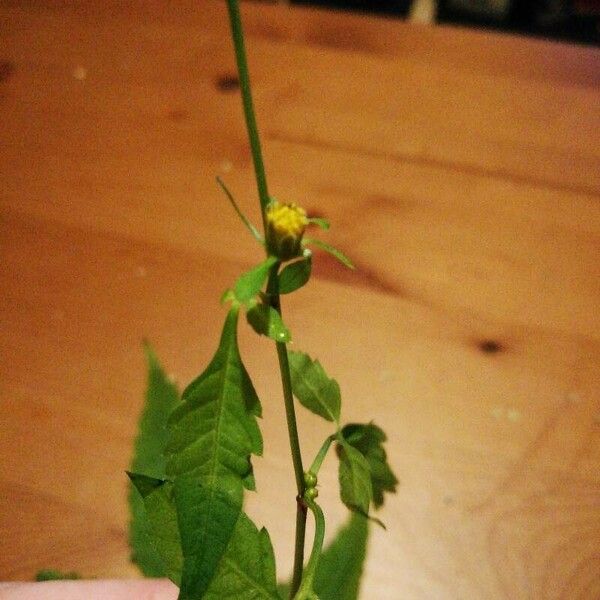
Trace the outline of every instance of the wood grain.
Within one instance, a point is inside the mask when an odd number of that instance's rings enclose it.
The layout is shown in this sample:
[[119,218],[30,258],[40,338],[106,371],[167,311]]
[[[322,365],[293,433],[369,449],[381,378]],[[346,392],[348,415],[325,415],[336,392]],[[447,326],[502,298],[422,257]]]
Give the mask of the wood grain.
[[[363,597],[369,599],[600,599],[600,277],[599,50],[442,27],[432,28],[386,20],[250,3],[244,7],[256,101],[273,195],[303,204],[334,223],[328,239],[354,257],[360,269],[353,275],[319,254],[312,283],[284,306],[297,346],[316,354],[342,385],[345,420],[373,419],[390,430],[390,458],[403,483],[382,514],[389,531],[373,531]],[[217,295],[261,255],[237,222],[213,181],[222,174],[248,213],[259,219],[223,3],[219,2],[12,2],[0,5],[0,180],[0,400],[3,417],[0,438],[0,579],[29,579],[40,568],[76,569],[88,576],[129,576],[125,470],[145,387],[141,339],[150,338],[168,369],[182,385],[197,373],[213,352],[222,316]],[[272,530],[281,575],[290,571],[294,502],[284,500],[292,481],[273,349],[244,330],[240,341],[263,401],[266,453],[256,466],[259,494],[248,501],[251,515]],[[330,537],[344,516],[337,499],[335,464],[328,460],[320,483]],[[300,416],[305,456],[311,456],[329,430],[309,415]]]

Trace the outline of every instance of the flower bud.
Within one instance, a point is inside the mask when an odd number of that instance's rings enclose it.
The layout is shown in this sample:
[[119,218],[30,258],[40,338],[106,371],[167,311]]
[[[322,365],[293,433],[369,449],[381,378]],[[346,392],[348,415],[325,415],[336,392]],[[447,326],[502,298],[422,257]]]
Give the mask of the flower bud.
[[293,203],[287,204],[281,204],[276,201],[272,201],[266,209],[267,235],[266,236],[268,251],[275,256],[283,260],[287,260],[301,255],[301,243],[304,232],[308,222],[305,210]]
[[309,471],[304,473],[304,481],[306,488],[312,488],[316,487],[317,483],[317,476],[311,471]]
[[312,488],[308,488],[305,492],[305,498],[308,500],[313,500],[317,498],[319,493],[317,488],[315,487],[310,487]]

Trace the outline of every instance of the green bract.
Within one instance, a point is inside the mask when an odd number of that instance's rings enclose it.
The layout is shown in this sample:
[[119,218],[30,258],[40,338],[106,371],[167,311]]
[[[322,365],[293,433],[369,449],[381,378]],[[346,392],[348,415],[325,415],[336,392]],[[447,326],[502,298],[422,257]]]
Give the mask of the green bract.
[[307,283],[310,277],[312,268],[312,256],[309,250],[305,250],[305,257],[301,259],[289,264],[283,269],[279,275],[279,290],[280,294],[289,294],[299,289]]
[[267,278],[269,271],[278,260],[272,256],[268,256],[266,260],[242,275],[236,282],[233,290],[235,299],[240,303],[246,305],[252,301],[260,292]]

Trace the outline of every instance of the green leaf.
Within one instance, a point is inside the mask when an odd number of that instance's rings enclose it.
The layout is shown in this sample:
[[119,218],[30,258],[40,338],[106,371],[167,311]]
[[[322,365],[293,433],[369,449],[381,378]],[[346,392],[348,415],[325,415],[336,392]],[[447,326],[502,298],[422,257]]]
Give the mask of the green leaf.
[[183,402],[173,411],[169,420],[170,438],[166,448],[167,458],[167,475],[173,479],[182,474],[194,473],[200,483],[210,486],[218,482],[228,489],[232,498],[242,497],[241,481],[251,490],[252,468],[249,455],[262,453],[262,437],[255,417],[261,415],[261,406],[253,385],[240,357],[237,338],[238,309],[232,308],[228,313],[223,329],[218,350],[206,370],[185,389],[182,398]]
[[257,229],[240,209],[233,196],[221,178],[217,176],[216,179],[218,183],[232,205],[232,206],[244,224],[256,240],[263,244],[265,243],[261,235]]
[[320,559],[314,584],[314,589],[320,600],[357,600],[360,587],[360,581],[367,549],[368,531],[368,521],[364,516],[357,513],[352,513],[349,522],[339,531],[334,539],[325,549]]
[[239,277],[234,286],[234,294],[237,301],[242,304],[246,305],[258,295],[262,288],[268,276],[269,271],[273,265],[277,262],[277,258],[270,256],[261,263]]
[[309,224],[315,224],[323,230],[329,230],[330,228],[330,224],[328,220],[324,218],[316,217],[311,217],[307,219]]
[[340,417],[341,397],[340,389],[337,381],[328,377],[318,360],[313,361],[307,354],[300,352],[289,352],[289,358],[293,393],[303,406],[329,421],[338,422]]
[[167,460],[167,475],[175,481],[175,499],[184,555],[181,591],[181,598],[200,598],[213,578],[228,544],[242,505],[243,487],[255,489],[250,455],[262,453],[262,439],[256,418],[261,412],[260,403],[248,374],[241,360],[237,340],[237,330],[239,307],[235,306],[230,309],[225,321],[218,349],[205,371],[187,387],[182,396],[182,402],[172,413],[169,419],[170,437],[166,448]]
[[312,244],[317,246],[330,254],[340,262],[347,267],[353,270],[355,267],[351,260],[341,251],[330,245],[320,240],[312,238],[304,238],[304,244],[308,245]]
[[232,538],[241,510],[241,502],[232,499],[227,492],[217,487],[200,485],[193,476],[185,475],[177,478],[175,485],[175,496],[177,515],[183,554],[183,567],[179,600],[192,600],[204,598],[215,577],[219,577],[217,570]]
[[168,575],[180,588],[179,600],[222,599],[259,599],[266,598],[279,599],[276,590],[275,562],[269,536],[264,529],[259,532],[249,519],[227,493],[219,489],[213,490],[199,484],[193,476],[185,475],[178,478],[174,484],[134,474],[128,474],[143,498],[150,522],[156,527],[154,543],[168,566]]
[[384,501],[384,492],[395,493],[398,481],[387,461],[387,456],[383,444],[387,438],[383,430],[373,423],[365,424],[350,424],[345,426],[341,433],[344,439],[364,456],[369,464],[373,493],[373,502],[376,508],[380,507]]
[[[210,586],[202,598],[208,600],[282,600],[277,591],[275,561],[271,540],[265,528],[259,530],[243,511],[239,516],[232,536],[213,580]],[[179,600],[199,600],[198,596]]]
[[279,290],[280,294],[287,294],[295,291],[305,285],[308,281],[310,277],[312,268],[312,258],[310,254],[307,257],[292,263],[286,266],[279,275]]
[[[131,471],[159,479],[165,479],[165,459],[163,454],[168,438],[166,424],[169,414],[179,402],[179,393],[176,387],[169,379],[160,365],[154,352],[150,346],[146,344],[145,349],[148,366],[148,379],[145,404],[139,423],[139,431],[134,448],[134,455],[131,465]],[[129,541],[132,552],[132,559],[147,577],[162,577],[166,575],[163,562],[157,554],[149,539],[148,524],[142,498],[131,485],[129,493],[129,499],[131,519],[129,530]]]
[[340,437],[338,438],[339,474],[340,493],[342,501],[349,509],[357,511],[366,516],[369,512],[369,508],[373,495],[369,464],[364,456],[356,449]]
[[285,325],[278,311],[272,307],[263,303],[259,303],[248,310],[246,315],[248,322],[259,335],[265,335],[277,342],[281,342],[286,343],[291,341],[291,335],[289,330]]
[[78,573],[74,572],[63,572],[58,570],[52,569],[45,569],[37,572],[35,577],[35,581],[39,582],[61,580],[78,580],[82,578]]
[[[321,555],[316,572],[313,587],[320,600],[358,600],[360,585],[364,562],[366,556],[369,527],[367,519],[361,514],[352,512],[348,521],[337,533],[335,537],[325,549]],[[289,598],[290,582],[278,587],[280,595],[284,598]]]
[[147,532],[147,539],[153,550],[159,558],[162,574],[172,580],[175,584],[180,585],[183,565],[182,546],[173,494],[173,483],[139,474],[128,473],[132,483],[142,501],[148,525]]

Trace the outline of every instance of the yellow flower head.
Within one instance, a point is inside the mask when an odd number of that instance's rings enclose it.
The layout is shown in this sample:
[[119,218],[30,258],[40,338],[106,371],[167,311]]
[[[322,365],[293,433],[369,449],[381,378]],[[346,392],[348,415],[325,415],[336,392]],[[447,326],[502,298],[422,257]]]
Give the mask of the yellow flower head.
[[267,241],[270,252],[279,258],[285,260],[296,257],[301,254],[301,241],[308,222],[306,211],[302,208],[293,203],[287,204],[282,204],[276,201],[272,201],[267,208],[266,214],[267,228]]

